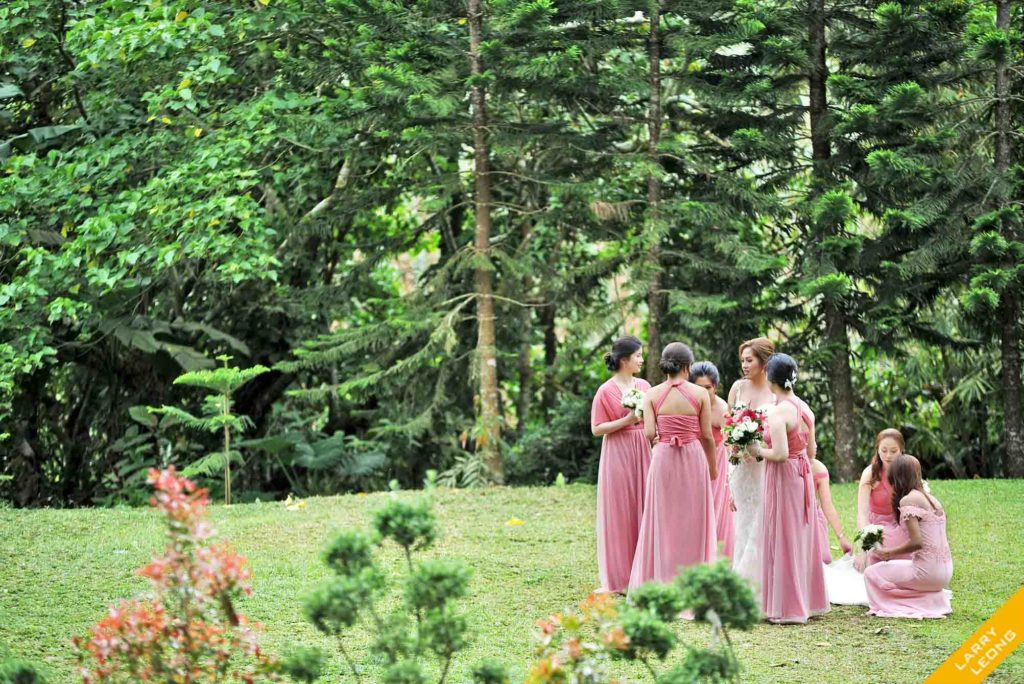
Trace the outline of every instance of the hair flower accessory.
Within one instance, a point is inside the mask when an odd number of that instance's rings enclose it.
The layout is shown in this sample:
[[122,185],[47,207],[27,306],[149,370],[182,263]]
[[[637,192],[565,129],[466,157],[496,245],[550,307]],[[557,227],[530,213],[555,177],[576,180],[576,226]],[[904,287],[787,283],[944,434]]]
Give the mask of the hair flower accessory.
[[796,383],[797,379],[797,375],[796,371],[793,371],[789,378],[785,381],[784,385],[786,389],[792,390]]

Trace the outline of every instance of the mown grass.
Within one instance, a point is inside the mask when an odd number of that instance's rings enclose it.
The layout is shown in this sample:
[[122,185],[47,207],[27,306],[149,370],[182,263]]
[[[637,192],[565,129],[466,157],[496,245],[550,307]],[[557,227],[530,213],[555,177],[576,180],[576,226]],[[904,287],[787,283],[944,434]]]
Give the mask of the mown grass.
[[[920,622],[867,617],[863,608],[839,607],[807,626],[762,626],[733,636],[748,682],[920,682],[1022,585],[1024,538],[1019,522],[1024,519],[1024,482],[978,480],[930,483],[948,511],[954,563],[954,614],[945,620]],[[474,570],[470,596],[462,603],[477,634],[448,681],[468,682],[470,667],[484,657],[501,658],[522,676],[531,658],[534,621],[579,601],[596,587],[594,523],[596,494],[592,486],[574,485],[561,488],[494,488],[478,490],[439,490],[434,496],[444,535],[429,555],[463,558]],[[74,681],[70,636],[84,631],[102,616],[107,605],[145,587],[134,573],[162,544],[161,520],[148,509],[0,511],[0,649],[44,664],[54,682]],[[385,494],[310,499],[304,511],[288,511],[278,502],[212,508],[218,531],[251,560],[255,592],[241,607],[250,617],[267,623],[262,643],[270,652],[283,653],[293,644],[316,644],[330,648],[302,618],[302,597],[328,574],[320,561],[321,549],[334,530],[364,526]],[[1024,682],[1024,652],[1021,648],[996,670],[989,682]],[[834,497],[850,537],[856,520],[853,485],[834,486]],[[708,637],[706,626],[680,623],[681,641],[702,645]],[[352,639],[374,681],[375,663],[366,657],[366,634],[356,633]],[[644,681],[641,669],[621,662],[616,671],[632,680]],[[394,549],[385,549],[381,558],[397,573],[404,566]],[[333,681],[346,681],[340,657],[332,661]],[[505,526],[513,516],[524,520],[523,526]]]

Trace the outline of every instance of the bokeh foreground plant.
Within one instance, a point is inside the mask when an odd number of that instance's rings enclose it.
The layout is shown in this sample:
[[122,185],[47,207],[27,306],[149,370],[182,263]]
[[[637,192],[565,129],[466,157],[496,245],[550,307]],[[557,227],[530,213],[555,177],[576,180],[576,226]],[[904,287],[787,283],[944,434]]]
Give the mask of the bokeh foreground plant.
[[161,512],[167,523],[168,544],[163,554],[137,571],[152,584],[146,595],[113,605],[106,616],[86,635],[73,639],[79,662],[78,671],[84,682],[218,682],[232,680],[247,682],[276,680],[276,664],[261,651],[256,638],[259,625],[251,623],[234,608],[238,596],[251,594],[250,573],[245,558],[233,553],[226,544],[213,541],[214,530],[207,520],[208,493],[180,475],[171,467],[164,471],[150,470],[149,480],[156,492],[150,503]]

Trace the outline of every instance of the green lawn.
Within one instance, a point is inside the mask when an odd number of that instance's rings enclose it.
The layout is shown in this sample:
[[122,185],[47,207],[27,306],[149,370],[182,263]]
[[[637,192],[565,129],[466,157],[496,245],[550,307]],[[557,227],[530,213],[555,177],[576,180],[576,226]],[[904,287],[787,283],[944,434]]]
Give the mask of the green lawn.
[[[733,637],[747,672],[744,681],[827,682],[920,682],[1021,586],[1024,575],[1024,537],[1019,522],[1024,519],[1024,482],[975,480],[930,483],[948,511],[954,563],[954,612],[950,619],[924,622],[870,618],[862,608],[840,608],[804,627],[764,625]],[[438,491],[435,497],[444,537],[431,553],[464,559],[475,569],[470,597],[463,602],[478,633],[449,681],[467,682],[469,667],[483,657],[500,657],[522,675],[531,656],[533,621],[577,602],[596,586],[594,487],[578,485],[561,488],[502,488]],[[0,510],[0,648],[46,665],[55,682],[73,681],[69,636],[85,631],[118,598],[130,596],[145,585],[132,574],[162,543],[161,520],[150,510]],[[301,598],[327,575],[318,554],[333,530],[363,525],[385,494],[311,499],[303,511],[288,511],[278,502],[214,508],[212,516],[220,532],[250,559],[255,576],[253,597],[242,604],[249,616],[266,623],[263,645],[275,653],[296,642],[327,645],[301,617]],[[995,671],[990,682],[1024,682],[1024,652],[1021,648]],[[833,494],[850,537],[854,529],[855,489],[850,485],[835,486]],[[708,631],[701,625],[680,624],[682,640],[703,643]],[[641,680],[640,671],[620,663],[621,674]],[[384,555],[397,569],[399,558],[391,548]],[[518,528],[504,525],[513,516],[526,522]],[[352,642],[364,648],[365,642],[356,634]],[[342,674],[340,657],[332,665]]]

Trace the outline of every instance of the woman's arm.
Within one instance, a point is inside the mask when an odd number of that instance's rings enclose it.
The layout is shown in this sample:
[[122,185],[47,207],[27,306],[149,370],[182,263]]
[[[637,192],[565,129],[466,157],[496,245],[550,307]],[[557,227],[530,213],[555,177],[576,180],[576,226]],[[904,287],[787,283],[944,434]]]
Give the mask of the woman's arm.
[[835,533],[845,554],[852,550],[852,546],[843,533],[839,517],[835,509],[831,498],[829,478],[825,477],[815,481],[821,507],[826,519]]
[[870,467],[862,473],[858,489],[857,523],[859,531],[867,526],[870,522],[869,514],[870,510],[870,498],[872,488],[870,478]]
[[748,445],[748,452],[758,454],[763,458],[777,462],[785,462],[788,458],[788,442],[785,412],[789,411],[788,406],[779,406],[772,409],[767,418],[767,424],[771,434],[772,448],[764,448],[755,442],[752,446]]
[[914,552],[922,548],[922,538],[918,519],[913,517],[907,517],[905,521],[909,539],[906,543],[896,547],[884,547],[880,549],[876,549],[876,554],[883,560],[888,560],[892,557]]
[[655,415],[651,393],[646,393],[643,402],[644,429],[645,435],[650,443],[656,439],[657,433],[656,417]]
[[625,416],[619,419],[592,425],[592,434],[595,436],[602,436],[613,433],[640,422],[640,418],[636,417],[634,413],[630,412]]
[[700,414],[699,418],[701,431],[701,441],[707,460],[711,479],[714,480],[718,478],[717,467],[717,462],[715,450],[715,444],[712,432],[711,423],[711,414],[712,406],[707,392],[703,392],[700,403]]
[[817,447],[815,432],[815,424],[813,421],[809,428],[807,451],[809,459],[813,461],[816,457]]
[[742,380],[737,380],[732,385],[728,394],[728,403],[730,408],[736,404],[739,392],[739,390]]

